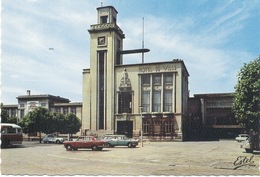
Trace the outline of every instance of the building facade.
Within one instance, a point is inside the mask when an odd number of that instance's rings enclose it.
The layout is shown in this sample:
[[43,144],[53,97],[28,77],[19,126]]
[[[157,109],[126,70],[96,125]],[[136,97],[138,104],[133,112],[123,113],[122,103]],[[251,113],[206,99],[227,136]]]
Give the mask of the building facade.
[[130,137],[138,137],[143,130],[145,138],[154,139],[176,139],[183,140],[185,137],[184,128],[185,130],[185,119],[187,118],[188,90],[188,80],[189,74],[183,61],[178,59],[170,61],[153,63],[140,63],[128,65],[123,65],[123,55],[140,51],[144,52],[144,50],[123,50],[123,40],[125,36],[122,30],[117,25],[117,12],[115,8],[111,6],[97,8],[97,24],[91,25],[91,29],[88,30],[90,34],[90,69],[83,69],[83,101],[82,122],[83,129],[87,132],[99,134],[125,134]]
[[195,94],[193,98],[189,98],[189,104],[188,108],[189,116],[189,129],[188,131],[189,139],[194,140],[219,139],[224,138],[233,138],[240,133],[244,131],[241,126],[237,123],[235,118],[232,112],[232,109],[234,101],[234,97],[232,93],[218,93],[214,94]]
[[[74,114],[82,121],[82,102],[75,102],[71,103],[69,99],[58,96],[51,95],[49,94],[31,95],[31,94],[30,90],[28,90],[26,95],[22,95],[17,97],[18,101],[18,104],[8,105],[3,105],[3,108],[8,111],[7,112],[9,117],[17,117],[17,123],[29,112],[34,110],[34,109],[38,107],[42,107],[47,109],[52,112],[55,112],[65,114],[73,113]],[[80,135],[83,132],[79,132]]]

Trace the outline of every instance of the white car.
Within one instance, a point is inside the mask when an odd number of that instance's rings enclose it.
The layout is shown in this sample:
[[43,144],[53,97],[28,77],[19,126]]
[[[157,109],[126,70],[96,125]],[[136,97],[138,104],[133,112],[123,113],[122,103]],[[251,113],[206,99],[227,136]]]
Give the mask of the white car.
[[43,138],[43,142],[46,143],[53,143],[60,144],[64,142],[64,139],[62,138],[60,138],[53,134],[49,134],[47,135]]
[[239,142],[247,140],[249,137],[249,135],[247,134],[240,134],[234,139]]

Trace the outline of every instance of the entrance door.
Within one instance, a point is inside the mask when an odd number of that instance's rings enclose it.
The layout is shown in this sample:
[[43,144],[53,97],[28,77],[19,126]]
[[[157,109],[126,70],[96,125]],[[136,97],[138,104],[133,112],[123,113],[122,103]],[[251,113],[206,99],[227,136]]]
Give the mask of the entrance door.
[[117,121],[117,134],[125,135],[130,138],[132,138],[133,134],[133,121]]

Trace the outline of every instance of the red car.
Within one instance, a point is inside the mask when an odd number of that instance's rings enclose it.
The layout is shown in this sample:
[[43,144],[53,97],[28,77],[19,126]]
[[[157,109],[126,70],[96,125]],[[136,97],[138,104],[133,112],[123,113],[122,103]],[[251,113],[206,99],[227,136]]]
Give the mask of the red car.
[[65,141],[63,144],[67,151],[76,150],[78,150],[80,148],[88,148],[94,150],[92,151],[102,150],[103,148],[108,146],[108,143],[104,141],[98,140],[93,136],[81,136],[75,141]]

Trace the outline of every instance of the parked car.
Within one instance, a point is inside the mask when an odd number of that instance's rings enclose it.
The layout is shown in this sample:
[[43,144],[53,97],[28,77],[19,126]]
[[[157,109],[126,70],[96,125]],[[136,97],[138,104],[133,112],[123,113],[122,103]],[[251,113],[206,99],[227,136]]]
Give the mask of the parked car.
[[239,142],[247,140],[249,137],[249,135],[247,134],[240,134],[234,139]]
[[128,146],[130,148],[135,147],[137,146],[139,141],[138,140],[129,138],[125,135],[105,135],[103,138],[104,141],[108,142],[108,146],[110,147],[119,146]]
[[99,140],[97,139],[93,136],[79,136],[77,140],[71,141],[65,141],[63,144],[67,151],[76,150],[78,150],[80,148],[88,148],[94,150],[92,151],[101,150],[105,147],[108,147],[108,143],[105,141]]
[[43,142],[46,143],[53,143],[60,144],[64,142],[64,139],[56,136],[55,134],[48,134],[43,138]]

